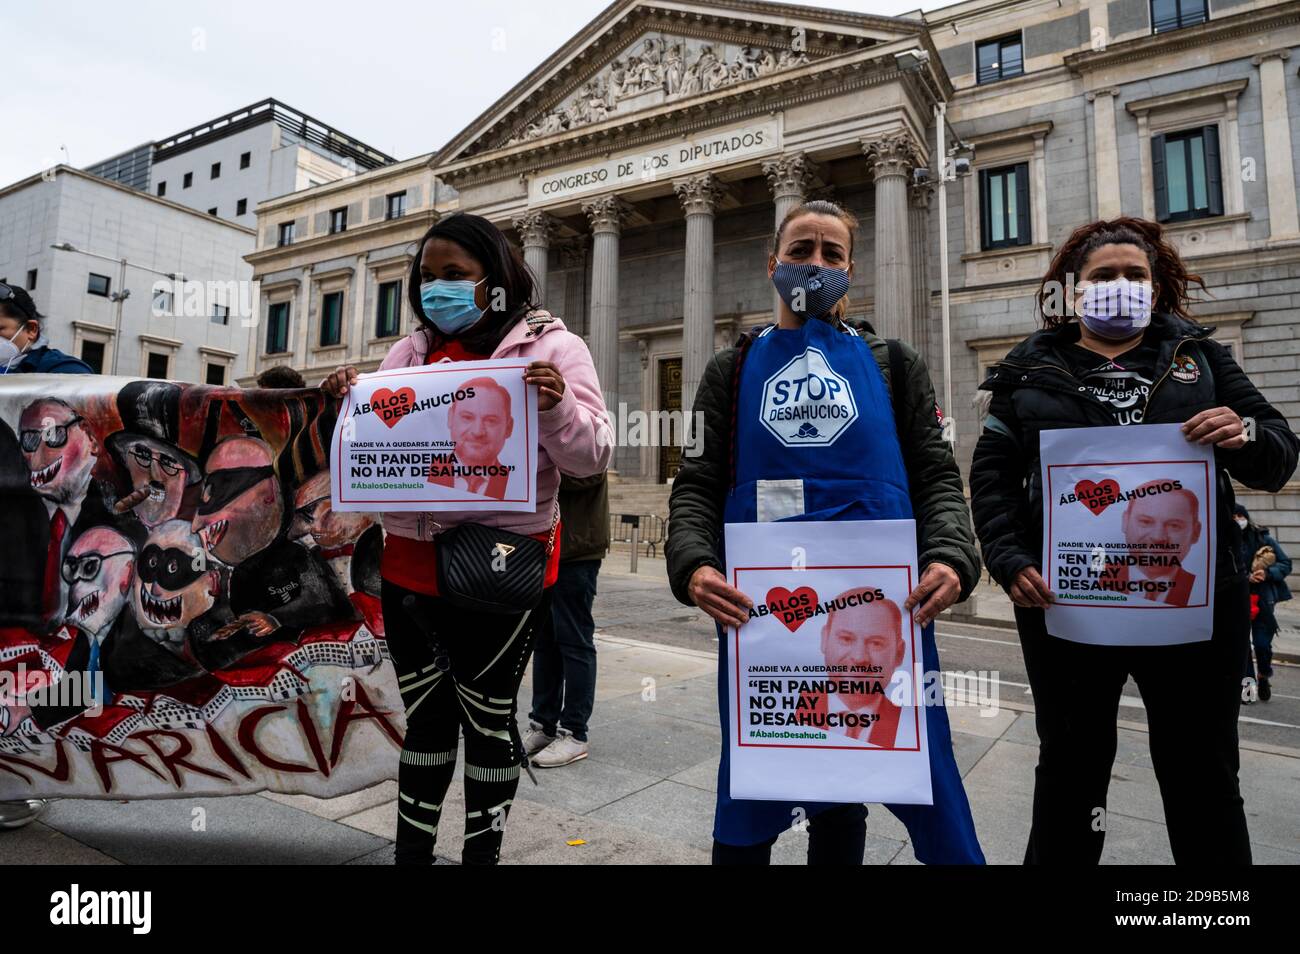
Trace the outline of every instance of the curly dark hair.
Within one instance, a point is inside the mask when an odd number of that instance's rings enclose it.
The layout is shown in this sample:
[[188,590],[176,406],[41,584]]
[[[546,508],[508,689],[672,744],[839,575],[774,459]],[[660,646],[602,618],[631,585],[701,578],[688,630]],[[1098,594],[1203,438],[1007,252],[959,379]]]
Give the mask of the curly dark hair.
[[1132,244],[1145,251],[1158,294],[1152,310],[1191,320],[1187,306],[1200,300],[1189,297],[1189,284],[1194,283],[1209,294],[1202,277],[1188,271],[1177,250],[1164,236],[1163,229],[1158,223],[1134,217],[1121,217],[1113,219],[1096,221],[1077,228],[1058,250],[1040,284],[1037,296],[1039,311],[1045,327],[1056,327],[1069,322],[1070,313],[1049,313],[1048,303],[1058,289],[1071,288],[1091,253],[1104,246],[1114,244]]

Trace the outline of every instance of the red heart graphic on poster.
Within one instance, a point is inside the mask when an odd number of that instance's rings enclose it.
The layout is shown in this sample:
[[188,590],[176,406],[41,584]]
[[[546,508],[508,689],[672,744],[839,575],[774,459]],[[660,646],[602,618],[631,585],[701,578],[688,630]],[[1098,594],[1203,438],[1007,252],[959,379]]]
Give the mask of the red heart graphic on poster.
[[379,388],[372,393],[371,402],[371,410],[390,429],[403,418],[402,409],[415,404],[416,396],[413,387],[406,386],[393,391],[386,388]]
[[788,609],[810,609],[817,605],[817,595],[814,589],[808,586],[803,586],[791,591],[783,587],[773,587],[764,599],[775,616],[793,633],[802,625],[806,617],[795,618],[784,613]]
[[1120,492],[1120,487],[1114,479],[1108,478],[1096,483],[1087,479],[1076,482],[1075,489],[1076,497],[1095,515],[1099,515],[1113,503],[1117,502]]

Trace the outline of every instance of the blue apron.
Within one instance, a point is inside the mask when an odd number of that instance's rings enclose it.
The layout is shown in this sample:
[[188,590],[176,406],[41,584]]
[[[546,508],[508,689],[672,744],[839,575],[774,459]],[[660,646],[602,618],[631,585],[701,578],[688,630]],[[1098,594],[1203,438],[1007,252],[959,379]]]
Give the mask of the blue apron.
[[[906,471],[885,383],[866,341],[855,334],[841,332],[822,320],[807,320],[800,329],[768,328],[751,342],[741,367],[736,418],[734,487],[727,497],[724,514],[727,524],[781,519],[815,521],[913,518]],[[985,863],[954,756],[946,710],[940,703],[927,710],[927,727],[934,805],[886,805],[906,826],[918,861],[925,863]],[[795,802],[731,799],[729,792],[729,747],[723,743],[713,837],[721,843],[744,846],[767,841],[791,826]],[[728,714],[727,639],[719,628],[718,696],[724,739]],[[932,623],[922,630],[924,671],[940,669]],[[801,803],[809,818],[833,805]]]

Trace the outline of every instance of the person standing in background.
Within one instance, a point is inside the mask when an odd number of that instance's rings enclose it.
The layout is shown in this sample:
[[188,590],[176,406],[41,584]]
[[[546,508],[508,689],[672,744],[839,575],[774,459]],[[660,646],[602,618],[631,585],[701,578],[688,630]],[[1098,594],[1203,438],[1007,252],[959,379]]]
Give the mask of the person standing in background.
[[550,618],[539,633],[533,661],[533,697],[529,729],[524,739],[525,750],[535,766],[544,768],[561,767],[588,757],[587,723],[593,711],[597,668],[592,611],[601,561],[609,546],[608,474],[603,473],[581,479],[562,474],[559,493],[562,535],[560,570],[553,592]]
[[[57,373],[92,374],[92,369],[85,362],[50,347],[42,328],[43,319],[29,293],[24,289],[0,281],[0,374],[19,373]],[[47,802],[43,799],[25,799],[14,801],[0,801],[0,831],[23,827],[36,819],[45,809]]]
[[1246,653],[1242,698],[1243,703],[1250,704],[1257,700],[1267,702],[1271,700],[1272,656],[1272,641],[1279,628],[1275,613],[1276,604],[1293,598],[1285,579],[1292,571],[1292,561],[1268,530],[1254,522],[1246,508],[1239,503],[1234,506],[1234,520],[1242,530],[1241,566],[1250,568],[1249,582],[1252,600],[1251,639],[1254,650],[1254,662],[1248,646]]

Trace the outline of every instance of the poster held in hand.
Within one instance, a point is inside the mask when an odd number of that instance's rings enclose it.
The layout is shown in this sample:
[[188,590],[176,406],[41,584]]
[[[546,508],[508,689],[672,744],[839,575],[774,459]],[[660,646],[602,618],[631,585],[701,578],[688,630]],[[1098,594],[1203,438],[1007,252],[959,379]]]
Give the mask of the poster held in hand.
[[344,398],[333,437],[331,453],[333,508],[339,511],[532,511],[536,509],[537,429],[537,387],[525,384],[526,360],[486,360],[435,364],[362,374]]
[[1040,437],[1043,496],[1043,578],[1055,599],[1044,615],[1048,633],[1061,638],[1098,645],[1165,645],[1210,640],[1213,624],[1216,487],[1213,447],[1188,442],[1177,423],[1044,430]]
[[914,520],[727,524],[728,581],[755,603],[747,624],[727,629],[729,704],[726,744],[730,747],[730,792],[734,798],[910,804],[932,804],[922,673],[920,628],[903,606],[918,577]]

